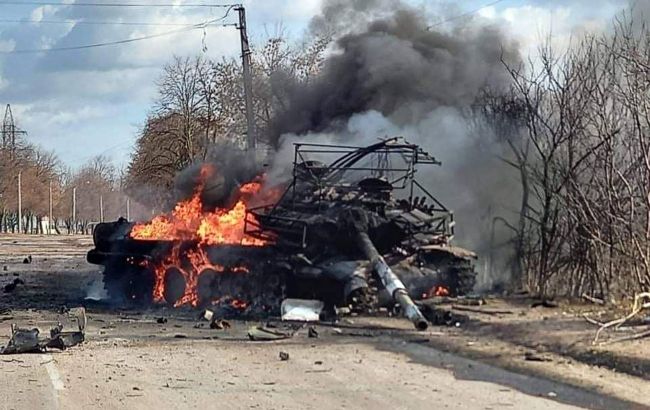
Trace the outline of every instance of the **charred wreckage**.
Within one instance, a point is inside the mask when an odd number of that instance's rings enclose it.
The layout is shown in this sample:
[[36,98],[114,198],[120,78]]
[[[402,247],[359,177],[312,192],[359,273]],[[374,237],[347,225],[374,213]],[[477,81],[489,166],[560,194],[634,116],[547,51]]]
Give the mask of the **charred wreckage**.
[[[197,186],[193,197],[177,204],[173,211],[142,224],[121,220],[97,225],[93,237],[95,247],[87,254],[88,262],[105,266],[104,281],[109,297],[141,303],[166,303],[174,306],[189,305],[196,306],[219,305],[236,314],[249,317],[278,314],[283,299],[316,299],[324,302],[328,312],[339,306],[362,312],[372,312],[380,307],[397,308],[421,330],[428,324],[414,301],[434,295],[461,295],[471,292],[475,282],[474,253],[450,244],[454,234],[454,215],[416,180],[418,165],[438,165],[438,161],[419,147],[400,138],[391,138],[366,147],[299,143],[295,145],[292,177],[282,186],[272,186],[262,177],[236,188],[229,207],[206,211],[201,201],[202,183]],[[201,172],[207,175],[212,171],[206,166]]]

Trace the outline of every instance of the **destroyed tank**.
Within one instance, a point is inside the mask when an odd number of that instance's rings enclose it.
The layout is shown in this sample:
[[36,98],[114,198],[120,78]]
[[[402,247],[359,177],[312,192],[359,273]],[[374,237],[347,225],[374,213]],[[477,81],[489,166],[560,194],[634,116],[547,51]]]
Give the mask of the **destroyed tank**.
[[292,180],[281,199],[271,206],[256,208],[249,211],[259,223],[255,226],[247,225],[247,232],[253,236],[275,238],[278,244],[300,255],[300,263],[294,263],[291,267],[293,274],[307,277],[324,275],[338,281],[347,278],[344,299],[356,298],[355,291],[373,287],[373,276],[366,272],[368,256],[359,242],[359,233],[363,232],[406,286],[411,297],[417,298],[434,293],[453,296],[471,293],[476,281],[474,266],[475,253],[452,244],[455,223],[453,213],[434,197],[416,177],[419,165],[441,165],[436,159],[416,145],[399,138],[393,138],[365,147],[295,143]]
[[[95,247],[88,254],[88,261],[105,266],[104,281],[110,297],[142,303],[161,301],[177,306],[188,302],[194,305],[228,301],[230,307],[238,300],[238,314],[277,314],[283,298],[319,299],[329,308],[346,306],[354,310],[371,312],[381,306],[400,306],[420,329],[423,325],[412,300],[435,295],[462,295],[471,292],[475,284],[474,253],[451,244],[454,234],[454,215],[415,178],[420,165],[439,165],[438,161],[419,147],[400,138],[391,138],[366,147],[295,143],[293,168],[281,196],[271,204],[247,209],[243,226],[244,234],[264,246],[252,246],[248,243],[206,245],[197,240],[141,240],[132,237],[133,223],[123,220],[97,225],[93,236]],[[178,261],[173,265],[163,263],[173,254]],[[195,263],[198,248],[203,262]]]

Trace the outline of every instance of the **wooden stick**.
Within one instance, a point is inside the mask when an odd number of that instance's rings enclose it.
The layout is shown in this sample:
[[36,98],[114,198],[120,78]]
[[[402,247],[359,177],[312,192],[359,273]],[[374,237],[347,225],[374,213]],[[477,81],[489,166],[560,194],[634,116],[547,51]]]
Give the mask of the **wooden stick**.
[[631,312],[627,316],[602,324],[596,333],[592,344],[596,344],[602,331],[610,327],[614,326],[618,328],[624,324],[627,321],[635,316],[643,310],[650,307],[650,302],[643,302],[642,299],[650,299],[650,292],[646,292],[635,295],[633,307]]
[[619,338],[612,339],[604,342],[601,342],[600,345],[607,345],[619,342],[641,339],[650,336],[650,329],[643,332],[631,335],[619,337]]
[[590,323],[598,326],[602,326],[603,324],[603,322],[601,322],[589,317],[585,314],[582,315],[585,320]]
[[586,294],[586,293],[582,293],[582,298],[586,300],[595,304],[604,305],[605,303],[605,301],[601,299],[592,297]]
[[468,306],[464,306],[452,305],[453,310],[473,312],[476,313],[492,315],[505,314],[514,314],[514,312],[513,311],[505,310],[496,310],[492,309],[488,310],[484,309],[470,307]]

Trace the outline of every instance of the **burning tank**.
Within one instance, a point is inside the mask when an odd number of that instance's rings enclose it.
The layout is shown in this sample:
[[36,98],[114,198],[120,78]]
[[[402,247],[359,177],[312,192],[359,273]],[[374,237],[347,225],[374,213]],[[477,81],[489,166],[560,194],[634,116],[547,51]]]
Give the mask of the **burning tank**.
[[199,184],[191,198],[178,204],[171,213],[159,216],[147,223],[135,224],[122,219],[112,223],[99,224],[94,232],[94,248],[88,254],[88,261],[105,266],[104,281],[110,297],[142,303],[165,303],[175,306],[217,304],[245,315],[277,314],[284,298],[317,299],[323,301],[327,307],[346,306],[358,311],[371,312],[381,306],[399,307],[418,329],[426,328],[426,323],[413,300],[434,295],[461,295],[471,292],[475,282],[474,253],[451,244],[455,223],[453,213],[432,195],[416,177],[421,165],[440,165],[437,160],[418,146],[399,138],[391,138],[366,147],[295,143],[292,174],[282,186],[272,186],[264,176],[240,186],[233,195],[230,207],[206,210],[200,201],[203,184]]

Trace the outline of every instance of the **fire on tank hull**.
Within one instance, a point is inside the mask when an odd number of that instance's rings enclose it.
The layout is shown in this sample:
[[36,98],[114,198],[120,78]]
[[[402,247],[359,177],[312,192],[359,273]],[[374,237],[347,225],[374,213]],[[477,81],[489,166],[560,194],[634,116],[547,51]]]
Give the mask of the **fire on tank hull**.
[[[415,179],[418,166],[439,164],[435,159],[416,145],[394,138],[366,147],[299,144],[295,146],[293,170],[281,196],[272,204],[247,209],[243,223],[243,233],[264,246],[252,246],[244,241],[240,244],[207,244],[198,240],[144,240],[133,237],[133,224],[124,220],[98,225],[94,233],[95,248],[88,253],[89,262],[105,266],[104,281],[110,296],[117,299],[141,303],[161,302],[176,306],[188,303],[196,306],[217,303],[236,305],[248,314],[277,313],[282,299],[287,297],[323,300],[329,307],[344,306],[363,311],[371,311],[379,306],[395,304],[394,286],[401,285],[412,300],[436,294],[455,296],[471,292],[475,281],[473,262],[477,256],[470,251],[451,245],[455,224],[453,214]],[[396,281],[389,283],[377,272],[378,266],[364,250],[363,237],[369,243]],[[173,265],[168,263],[170,254],[176,254]],[[200,250],[201,259],[198,263],[196,255]]]

